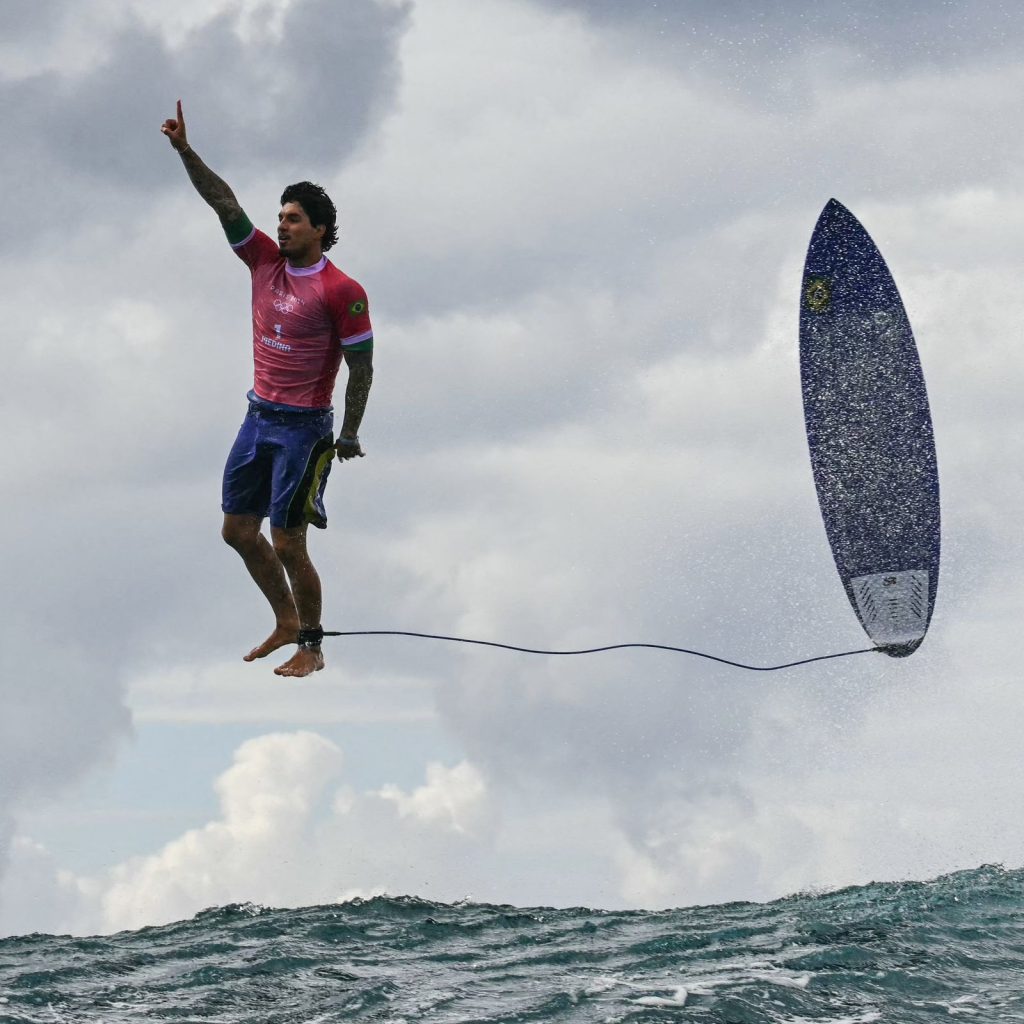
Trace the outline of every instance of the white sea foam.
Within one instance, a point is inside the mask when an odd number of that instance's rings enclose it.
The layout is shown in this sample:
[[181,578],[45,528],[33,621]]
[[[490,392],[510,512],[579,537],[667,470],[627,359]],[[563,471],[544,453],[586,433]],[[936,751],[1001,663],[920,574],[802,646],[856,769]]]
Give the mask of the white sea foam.
[[743,966],[730,966],[713,974],[699,974],[685,979],[685,984],[692,996],[713,996],[716,989],[747,986],[756,981],[782,987],[798,989],[806,989],[811,982],[811,975],[806,973],[797,975],[789,974],[763,961],[756,964],[750,964]]
[[671,990],[671,996],[659,996],[653,995],[643,996],[630,1001],[637,1005],[653,1007],[676,1007],[685,1005],[688,995],[688,990],[681,986]]
[[629,982],[610,976],[601,975],[591,978],[587,978],[577,977],[577,980],[585,982],[581,991],[586,996],[600,995],[621,986],[630,986]]
[[872,1024],[882,1018],[882,1012],[874,1010],[869,1010],[858,1016],[848,1016],[829,1018],[822,1018],[818,1017],[812,1018],[800,1016],[788,1018],[788,1024]]
[[805,989],[809,984],[812,977],[808,974],[789,976],[781,973],[763,972],[755,972],[750,977],[778,986],[801,989]]

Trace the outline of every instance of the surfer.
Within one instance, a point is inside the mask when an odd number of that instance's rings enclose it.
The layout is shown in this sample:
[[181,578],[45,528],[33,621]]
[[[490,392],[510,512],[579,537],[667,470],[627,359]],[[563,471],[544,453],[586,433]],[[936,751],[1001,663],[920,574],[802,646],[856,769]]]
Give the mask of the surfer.
[[[223,479],[223,539],[242,556],[246,568],[272,608],[276,622],[272,633],[244,657],[245,662],[263,658],[280,648],[297,642],[298,650],[274,671],[277,675],[302,677],[323,668],[320,579],[307,550],[307,526],[325,527],[324,488],[333,458],[347,460],[364,455],[358,435],[372,381],[373,336],[364,289],[329,262],[325,254],[337,241],[336,208],[321,186],[305,181],[287,187],[281,197],[276,242],[252,225],[229,186],[207,167],[188,143],[180,99],[175,118],[166,119],[160,129],[180,158],[197,192],[217,213],[230,245],[251,271],[254,375],[247,414],[228,456]],[[333,436],[332,392],[342,360],[348,365],[344,417],[337,441]],[[270,540],[262,532],[263,519],[270,517]]]

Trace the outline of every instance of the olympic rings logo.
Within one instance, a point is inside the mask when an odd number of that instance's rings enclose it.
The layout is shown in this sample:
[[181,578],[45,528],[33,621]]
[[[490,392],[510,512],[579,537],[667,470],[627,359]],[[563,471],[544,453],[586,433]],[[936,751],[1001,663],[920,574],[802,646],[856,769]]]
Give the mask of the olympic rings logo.
[[275,310],[279,312],[286,313],[292,312],[294,308],[293,304],[279,299],[276,299],[273,304]]

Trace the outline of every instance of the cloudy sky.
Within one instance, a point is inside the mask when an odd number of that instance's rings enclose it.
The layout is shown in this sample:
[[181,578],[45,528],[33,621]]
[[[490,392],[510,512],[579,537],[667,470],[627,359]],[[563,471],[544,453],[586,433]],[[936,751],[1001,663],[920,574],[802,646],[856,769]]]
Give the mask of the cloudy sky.
[[[732,3],[704,0],[184,0],[171,8],[122,0],[12,0],[0,46],[7,226],[0,242],[5,365],[0,693],[0,931],[107,931],[166,921],[234,900],[297,906],[380,892],[525,904],[655,907],[752,899],[876,879],[917,878],[992,861],[1019,867],[1024,834],[1020,763],[1022,416],[1021,184],[1024,11],[988,0]],[[796,327],[802,256],[820,208],[835,195],[863,221],[888,259],[915,327],[935,418],[943,504],[943,574],[930,638],[910,661],[868,655],[764,676],[652,651],[552,660],[406,639],[328,640],[326,671],[288,682],[239,657],[270,630],[269,612],[220,536],[219,476],[251,382],[247,276],[157,128],[181,96],[193,146],[233,187],[254,222],[272,228],[282,185],[306,177],[323,182],[341,208],[342,238],[331,258],[368,289],[377,336],[375,388],[361,434],[370,457],[335,469],[327,496],[332,528],[311,540],[326,585],[325,628],[423,630],[555,648],[639,640],[687,646],[763,665],[865,645],[834,571],[811,482],[800,406]]]

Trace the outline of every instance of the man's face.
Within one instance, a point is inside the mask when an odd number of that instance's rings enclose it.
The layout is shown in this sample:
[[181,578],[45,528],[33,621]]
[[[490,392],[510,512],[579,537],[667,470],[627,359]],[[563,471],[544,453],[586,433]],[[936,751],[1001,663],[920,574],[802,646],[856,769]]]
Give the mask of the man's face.
[[283,205],[279,213],[278,236],[279,247],[281,255],[292,260],[301,260],[313,257],[319,258],[321,240],[325,231],[324,225],[313,227],[308,216],[301,205],[295,202],[289,202]]

